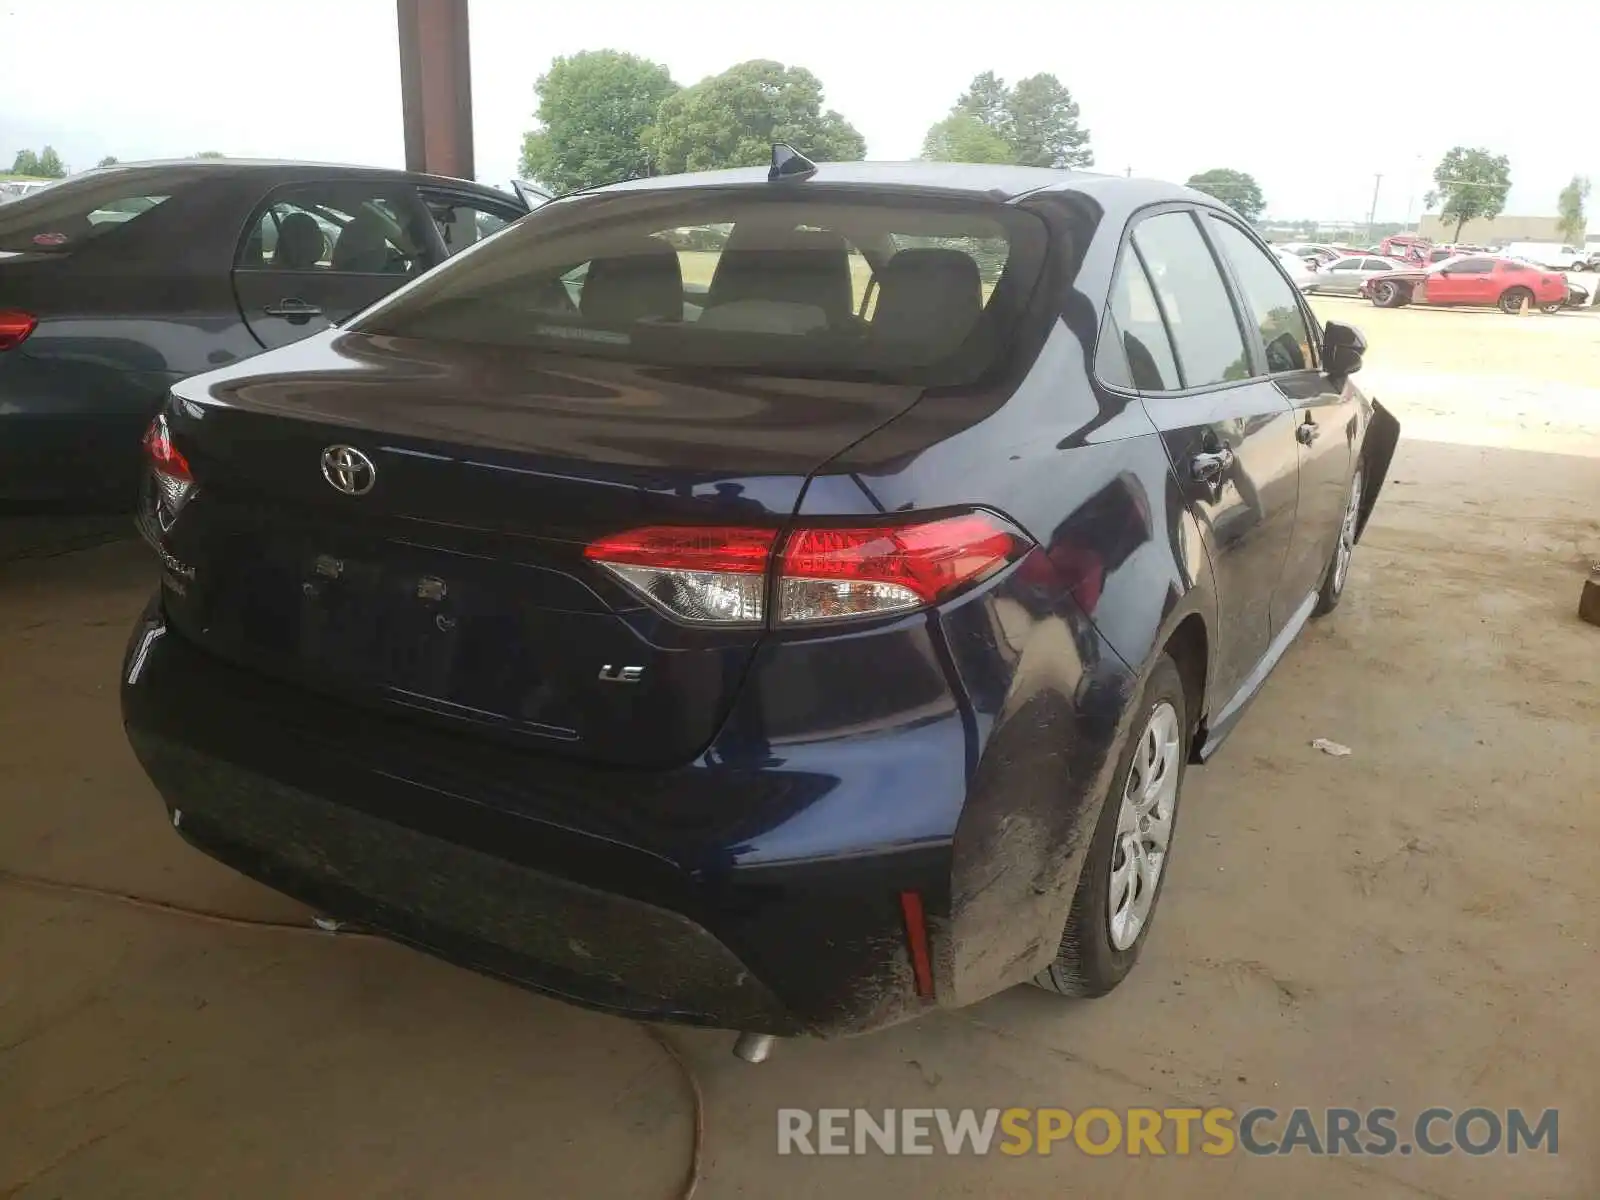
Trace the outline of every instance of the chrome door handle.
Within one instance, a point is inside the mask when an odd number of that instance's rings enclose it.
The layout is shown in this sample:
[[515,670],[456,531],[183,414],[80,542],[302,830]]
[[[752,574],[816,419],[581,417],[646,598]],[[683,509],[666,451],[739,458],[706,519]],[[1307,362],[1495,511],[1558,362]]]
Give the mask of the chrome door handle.
[[1193,456],[1190,462],[1191,475],[1196,481],[1208,483],[1218,481],[1234,464],[1235,456],[1230,447],[1223,446],[1219,450],[1199,453]]
[[292,323],[303,323],[314,317],[320,317],[323,311],[320,307],[295,299],[291,298],[282,300],[275,305],[267,306],[264,311],[268,315],[286,319]]
[[1297,427],[1296,434],[1297,440],[1303,445],[1311,445],[1320,435],[1320,428],[1312,421],[1308,419]]

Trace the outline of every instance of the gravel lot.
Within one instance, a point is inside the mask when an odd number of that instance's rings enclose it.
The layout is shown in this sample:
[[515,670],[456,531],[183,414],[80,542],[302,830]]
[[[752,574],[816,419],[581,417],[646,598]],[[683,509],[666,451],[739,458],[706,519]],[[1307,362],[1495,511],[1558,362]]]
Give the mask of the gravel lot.
[[[1072,1004],[1027,988],[855,1042],[784,1044],[763,1068],[736,1063],[725,1034],[673,1031],[706,1094],[708,1197],[872,1196],[1587,1197],[1600,1194],[1596,844],[1600,844],[1600,632],[1574,617],[1583,569],[1600,558],[1600,315],[1389,310],[1330,298],[1316,306],[1362,325],[1372,346],[1362,383],[1400,415],[1405,434],[1341,609],[1294,648],[1226,750],[1192,778],[1162,913],[1140,970],[1108,1000]],[[693,1113],[682,1076],[638,1027],[546,1001],[385,943],[214,924],[0,882],[0,1198],[671,1197],[686,1165]],[[119,543],[0,568],[0,866],[259,919],[303,919],[300,909],[182,847],[124,745],[116,714],[116,666],[129,622],[153,581],[141,548]],[[1051,1157],[795,1159],[774,1154],[778,1106],[1206,1105],[1365,1106],[1561,1109],[1559,1157],[1087,1158],[1067,1146]],[[1353,748],[1343,759],[1310,748],[1319,736]]]

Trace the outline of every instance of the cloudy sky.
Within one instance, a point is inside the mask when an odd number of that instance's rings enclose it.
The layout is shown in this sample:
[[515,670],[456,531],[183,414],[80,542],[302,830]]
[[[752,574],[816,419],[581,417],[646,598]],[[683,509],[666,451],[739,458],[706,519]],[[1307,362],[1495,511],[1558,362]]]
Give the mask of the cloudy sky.
[[[533,83],[555,55],[611,46],[662,61],[683,84],[757,56],[805,66],[822,78],[828,100],[864,133],[871,158],[909,158],[973,75],[988,68],[1009,79],[1049,70],[1073,90],[1090,131],[1099,169],[1178,179],[1214,166],[1248,170],[1262,183],[1271,216],[1364,219],[1379,175],[1378,219],[1401,220],[1420,203],[1432,167],[1453,143],[1479,144],[1510,155],[1514,185],[1507,212],[1553,214],[1557,192],[1575,172],[1600,177],[1600,5],[1578,1],[1344,0],[1337,4],[1250,0],[1123,0],[1085,5],[1054,0],[992,0],[959,6],[936,0],[679,0],[471,0],[475,127],[479,178],[502,184],[514,174],[521,133],[532,125]],[[0,170],[20,147],[53,144],[71,167],[86,167],[108,153],[126,160],[201,152],[404,165],[394,0],[137,0],[0,0]]]

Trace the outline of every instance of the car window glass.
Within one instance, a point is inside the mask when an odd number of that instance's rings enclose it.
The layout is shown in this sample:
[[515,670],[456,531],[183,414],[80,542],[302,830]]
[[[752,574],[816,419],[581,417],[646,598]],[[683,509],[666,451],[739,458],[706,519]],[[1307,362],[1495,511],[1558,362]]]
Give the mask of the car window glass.
[[1244,342],[1224,280],[1192,217],[1186,212],[1168,212],[1140,221],[1132,237],[1149,272],[1152,285],[1171,330],[1183,386],[1195,387],[1248,378],[1250,371]]
[[442,193],[424,191],[420,194],[448,255],[451,256],[496,232],[523,214],[509,203],[504,205]]
[[360,327],[373,332],[485,344],[524,346],[653,364],[722,365],[787,374],[967,378],[993,360],[1040,270],[1044,228],[1033,215],[1002,206],[910,197],[890,203],[772,193],[759,195],[628,196],[597,216],[591,207],[553,205],[533,213],[495,241],[501,252],[472,255],[445,266],[433,281],[371,312]]
[[1362,260],[1356,259],[1343,259],[1332,264],[1330,270],[1349,271],[1360,269],[1362,265]]
[[1371,271],[1384,271],[1393,269],[1393,265],[1380,258],[1369,258],[1364,261],[1364,269]]
[[166,194],[149,194],[137,181],[113,177],[84,184],[73,181],[44,188],[7,203],[0,210],[0,251],[28,252],[53,251],[66,252],[129,224],[170,198]]
[[1453,274],[1480,274],[1489,273],[1492,269],[1493,261],[1486,258],[1465,258],[1450,264],[1449,269]]
[[407,275],[426,268],[425,240],[414,226],[413,209],[384,189],[348,184],[312,185],[278,190],[249,226],[239,248],[237,267],[249,270]]
[[1266,350],[1267,367],[1270,372],[1305,370],[1312,366],[1311,337],[1307,321],[1298,302],[1295,289],[1273,262],[1242,230],[1229,221],[1210,216],[1210,227],[1217,239],[1222,252],[1232,265],[1250,316],[1256,323]]
[[1102,340],[1097,360],[1097,370],[1105,382],[1130,386],[1146,392],[1177,390],[1181,384],[1171,344],[1150,282],[1137,256],[1131,248],[1125,248],[1118,266],[1111,299],[1107,329],[1113,336]]

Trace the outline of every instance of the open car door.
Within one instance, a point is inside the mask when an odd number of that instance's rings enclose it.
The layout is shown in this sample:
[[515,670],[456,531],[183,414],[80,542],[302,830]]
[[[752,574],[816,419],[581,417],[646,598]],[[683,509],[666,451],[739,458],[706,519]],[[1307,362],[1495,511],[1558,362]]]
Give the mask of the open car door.
[[514,179],[512,183],[512,189],[530,212],[540,207],[554,198],[552,194],[534,184],[524,180]]

